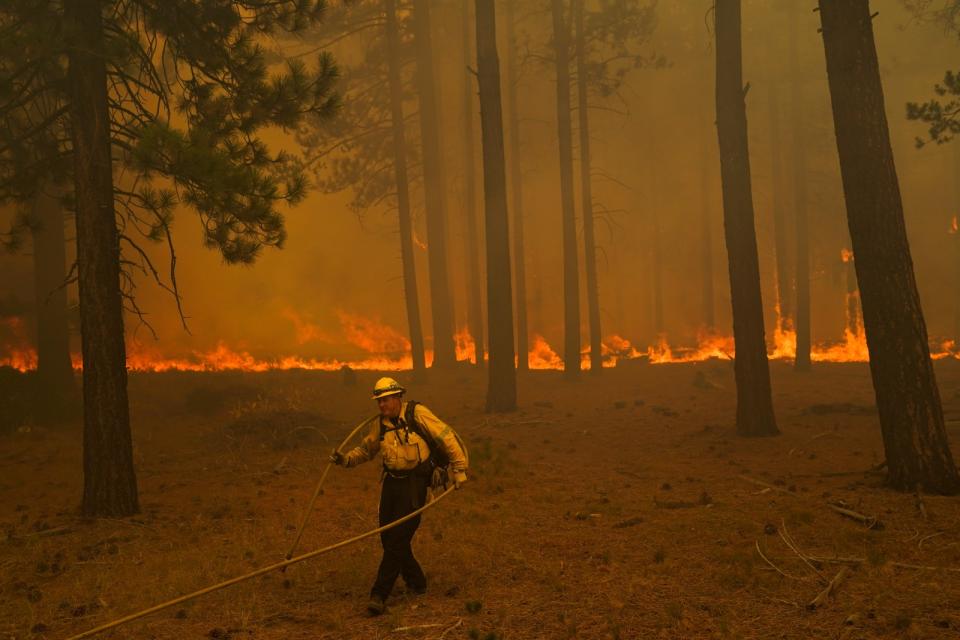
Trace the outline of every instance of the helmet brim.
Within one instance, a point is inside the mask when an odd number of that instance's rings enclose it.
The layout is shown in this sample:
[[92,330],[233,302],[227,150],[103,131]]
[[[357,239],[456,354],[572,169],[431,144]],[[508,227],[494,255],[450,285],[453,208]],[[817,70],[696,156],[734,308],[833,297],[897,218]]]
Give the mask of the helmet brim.
[[394,395],[401,395],[405,392],[402,388],[397,390],[390,390],[384,391],[380,393],[376,393],[370,397],[376,401],[377,399]]

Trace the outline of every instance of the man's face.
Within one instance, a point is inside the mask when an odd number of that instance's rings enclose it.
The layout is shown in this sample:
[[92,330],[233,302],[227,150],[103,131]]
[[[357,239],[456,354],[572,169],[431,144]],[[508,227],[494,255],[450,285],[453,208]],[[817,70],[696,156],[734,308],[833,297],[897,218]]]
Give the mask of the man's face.
[[395,394],[389,396],[378,398],[377,401],[381,416],[388,418],[395,418],[399,417],[402,403],[400,395]]

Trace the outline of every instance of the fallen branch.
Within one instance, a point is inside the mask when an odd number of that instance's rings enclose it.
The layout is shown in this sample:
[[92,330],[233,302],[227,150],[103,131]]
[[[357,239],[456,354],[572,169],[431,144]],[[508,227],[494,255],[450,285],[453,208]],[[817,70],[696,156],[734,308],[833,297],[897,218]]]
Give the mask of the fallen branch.
[[827,506],[841,515],[859,522],[865,525],[868,529],[875,530],[881,530],[885,527],[878,518],[870,517],[852,510],[829,502]]
[[428,624],[414,625],[398,627],[392,629],[392,632],[398,632],[422,629],[440,627],[444,625],[437,623],[430,623]]
[[781,575],[786,578],[797,580],[805,580],[805,578],[792,576],[787,574],[780,569],[771,561],[765,555],[760,548],[758,541],[755,541],[756,550],[762,559],[772,568]]
[[453,630],[461,626],[463,621],[462,618],[459,618],[456,623],[455,623],[449,627],[440,635],[438,640],[443,640],[448,633]]
[[796,494],[787,490],[770,484],[762,481],[758,480],[742,475],[738,475],[737,477],[743,480],[766,488],[775,491],[788,495],[795,497],[797,497]]
[[848,566],[843,566],[834,577],[827,585],[807,606],[808,609],[813,610],[824,605],[829,597],[839,586],[842,582],[852,572]]
[[[956,573],[960,573],[960,567],[947,567],[923,565],[917,565],[908,563],[896,562],[887,562],[888,566],[904,569],[932,571],[944,571]],[[850,557],[829,557],[809,556],[810,560],[817,562],[837,564],[860,565],[867,563],[866,558]]]
[[814,566],[809,557],[801,552],[797,544],[792,538],[786,528],[785,521],[781,519],[781,527],[778,531],[779,536],[790,549],[812,570],[817,574],[821,581],[826,581],[826,578],[818,568]]

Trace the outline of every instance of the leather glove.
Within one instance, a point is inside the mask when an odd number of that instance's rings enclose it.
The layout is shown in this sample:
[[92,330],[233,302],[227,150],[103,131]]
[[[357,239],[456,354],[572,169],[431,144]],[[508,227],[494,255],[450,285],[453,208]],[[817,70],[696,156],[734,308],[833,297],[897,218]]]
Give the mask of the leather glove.
[[434,469],[431,479],[431,488],[435,491],[446,489],[449,480],[447,470],[440,467]]
[[453,485],[455,489],[459,490],[463,483],[467,482],[467,477],[465,473],[461,472],[453,474]]
[[342,453],[338,450],[334,450],[330,455],[329,459],[333,464],[341,466],[345,465],[345,459]]

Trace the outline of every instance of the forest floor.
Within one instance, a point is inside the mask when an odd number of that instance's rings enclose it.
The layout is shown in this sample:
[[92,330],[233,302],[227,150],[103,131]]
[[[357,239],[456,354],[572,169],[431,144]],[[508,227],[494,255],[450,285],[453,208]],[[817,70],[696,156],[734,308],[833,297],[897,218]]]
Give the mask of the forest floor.
[[[811,374],[795,374],[786,363],[771,364],[780,437],[743,440],[734,431],[735,390],[730,362],[714,362],[652,366],[633,362],[571,384],[555,372],[535,372],[520,378],[521,411],[505,415],[484,414],[485,374],[468,368],[415,385],[402,373],[410,398],[425,402],[463,436],[471,453],[470,482],[428,511],[413,546],[430,580],[427,595],[407,595],[400,580],[383,617],[367,618],[364,606],[381,554],[376,537],[163,611],[101,635],[105,638],[214,639],[417,638],[443,639],[688,638],[953,638],[960,636],[960,498],[910,495],[886,490],[874,468],[884,457],[868,368],[863,364],[816,364]],[[56,428],[25,427],[0,438],[0,639],[61,638],[282,559],[331,448],[375,408],[368,394],[376,373],[358,372],[356,386],[346,386],[340,373],[277,372],[261,374],[133,374],[130,379],[131,410],[142,514],[131,519],[80,519],[82,455],[79,423]],[[380,464],[372,463],[350,470],[333,468],[299,549],[303,553],[375,528]],[[960,452],[960,361],[936,364],[953,451]],[[845,566],[851,569],[820,608],[807,606]],[[840,503],[871,518],[867,525],[842,516],[828,505]],[[858,558],[846,564],[813,559]]]

